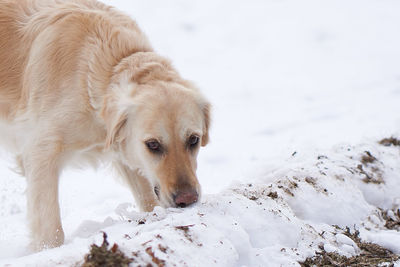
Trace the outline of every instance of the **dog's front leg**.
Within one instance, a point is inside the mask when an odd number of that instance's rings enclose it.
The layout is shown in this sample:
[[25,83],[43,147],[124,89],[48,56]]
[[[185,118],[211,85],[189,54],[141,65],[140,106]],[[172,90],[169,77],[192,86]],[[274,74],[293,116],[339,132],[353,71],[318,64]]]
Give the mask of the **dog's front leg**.
[[60,211],[58,199],[58,185],[59,179],[60,157],[62,149],[60,143],[50,140],[43,140],[30,146],[28,150],[24,152],[23,159],[25,174],[27,181],[27,199],[28,219],[30,223],[31,236],[32,240],[31,246],[36,251],[48,248],[56,247],[62,245],[64,241],[64,234],[61,223],[60,216]]
[[136,203],[142,211],[152,211],[154,207],[160,205],[154,190],[149,181],[144,177],[137,172],[139,171],[132,170],[122,163],[116,162],[113,164],[118,171],[130,188],[130,189],[134,196]]

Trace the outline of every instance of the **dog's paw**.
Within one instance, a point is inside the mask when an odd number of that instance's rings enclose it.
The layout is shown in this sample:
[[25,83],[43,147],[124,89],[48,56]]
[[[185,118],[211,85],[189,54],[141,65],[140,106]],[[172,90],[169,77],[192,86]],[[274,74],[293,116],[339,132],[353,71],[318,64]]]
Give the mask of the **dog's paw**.
[[64,234],[63,230],[58,229],[52,234],[48,232],[44,236],[40,238],[40,237],[33,238],[29,246],[32,251],[38,252],[43,250],[57,247],[61,246],[64,242]]

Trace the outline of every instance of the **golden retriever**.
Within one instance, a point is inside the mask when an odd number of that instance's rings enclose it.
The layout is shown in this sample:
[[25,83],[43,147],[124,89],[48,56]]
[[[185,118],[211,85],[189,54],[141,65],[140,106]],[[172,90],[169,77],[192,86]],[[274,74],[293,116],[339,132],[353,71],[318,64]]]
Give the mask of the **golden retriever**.
[[112,8],[94,0],[0,0],[0,104],[1,142],[14,152],[22,174],[27,178],[27,205],[33,248],[37,250],[59,246],[64,243],[64,233],[61,225],[58,198],[59,175],[64,167],[74,161],[96,162],[100,160],[110,160],[131,190],[139,207],[146,212],[158,205],[165,207],[184,207],[199,200],[200,188],[196,175],[196,159],[200,146],[207,145],[210,120],[210,104],[191,83],[181,78],[168,60],[155,53],[146,37],[132,19]]

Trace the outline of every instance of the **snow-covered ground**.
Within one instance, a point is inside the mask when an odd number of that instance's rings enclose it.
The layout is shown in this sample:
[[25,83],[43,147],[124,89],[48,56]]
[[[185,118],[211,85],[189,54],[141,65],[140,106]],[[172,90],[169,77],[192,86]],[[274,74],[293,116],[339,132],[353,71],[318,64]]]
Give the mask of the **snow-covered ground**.
[[[62,247],[33,254],[27,250],[28,236],[26,224],[25,181],[7,168],[13,166],[9,155],[3,153],[0,170],[0,266],[70,266],[82,260],[92,242],[101,243],[103,230],[108,233],[110,243],[116,242],[129,257],[135,253],[137,263],[152,262],[147,247],[170,266],[292,266],[312,255],[322,243],[326,251],[337,251],[348,256],[359,253],[357,246],[332,225],[359,229],[361,238],[384,246],[400,255],[400,231],[386,229],[378,208],[388,210],[400,208],[400,148],[378,145],[377,140],[400,133],[400,2],[393,0],[346,0],[330,1],[308,0],[257,0],[245,1],[234,0],[170,1],[154,0],[142,1],[106,0],[133,16],[149,37],[157,51],[171,58],[183,76],[196,82],[213,103],[212,143],[200,152],[198,174],[204,193],[202,202],[189,209],[159,209],[149,214],[137,212],[130,192],[113,178],[109,170],[70,170],[63,174],[60,188],[63,226],[66,233],[66,244]],[[367,150],[378,159],[370,163],[361,161]],[[381,179],[383,183],[365,183],[366,174]]]

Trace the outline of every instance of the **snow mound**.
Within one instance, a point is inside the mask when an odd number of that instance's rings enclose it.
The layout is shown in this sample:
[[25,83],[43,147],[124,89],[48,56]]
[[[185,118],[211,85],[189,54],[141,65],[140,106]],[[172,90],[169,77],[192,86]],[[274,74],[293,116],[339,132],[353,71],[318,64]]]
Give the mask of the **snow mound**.
[[[182,209],[167,209],[157,208],[151,213],[137,212],[132,204],[124,203],[118,205],[114,214],[102,221],[84,221],[63,247],[21,257],[1,260],[0,265],[15,266],[69,266],[82,263],[91,243],[101,244],[103,231],[107,233],[110,244],[117,243],[122,252],[133,259],[133,265],[146,265],[150,263],[160,266],[283,266],[296,265],[322,248],[328,252],[335,252],[350,257],[358,254],[360,250],[354,241],[344,234],[340,228],[348,227],[360,231],[360,237],[364,240],[378,244],[398,254],[400,253],[400,233],[394,221],[400,205],[400,147],[388,144],[369,143],[355,146],[341,145],[326,153],[315,153],[303,154],[297,151],[280,167],[246,184],[237,184],[218,194],[204,196],[202,202],[190,208]],[[384,220],[392,220],[390,225]]]

